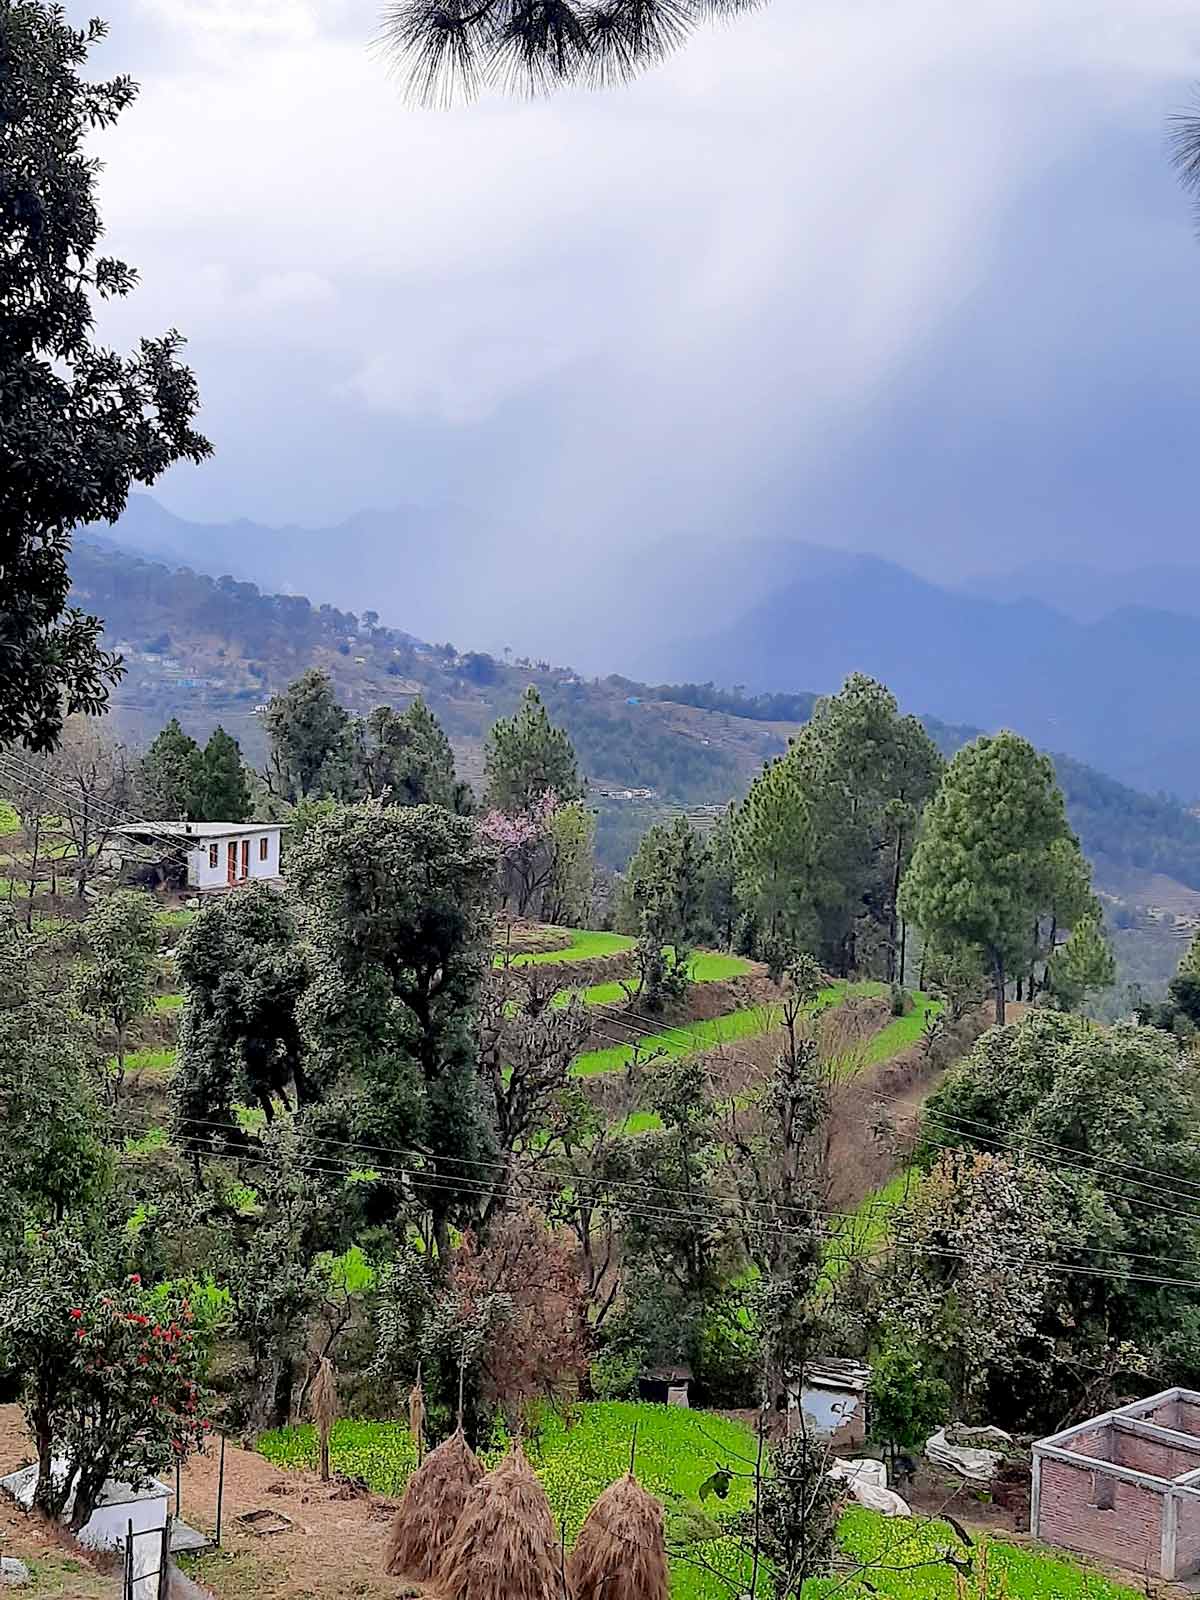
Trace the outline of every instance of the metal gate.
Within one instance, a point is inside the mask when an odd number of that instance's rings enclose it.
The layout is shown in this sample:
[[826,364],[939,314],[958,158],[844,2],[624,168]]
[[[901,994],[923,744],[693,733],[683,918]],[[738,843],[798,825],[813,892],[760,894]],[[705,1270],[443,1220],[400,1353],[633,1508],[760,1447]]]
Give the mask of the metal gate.
[[123,1600],[166,1600],[169,1584],[169,1556],[171,1541],[172,1516],[168,1513],[163,1527],[135,1531],[132,1520],[128,1521],[124,1552]]

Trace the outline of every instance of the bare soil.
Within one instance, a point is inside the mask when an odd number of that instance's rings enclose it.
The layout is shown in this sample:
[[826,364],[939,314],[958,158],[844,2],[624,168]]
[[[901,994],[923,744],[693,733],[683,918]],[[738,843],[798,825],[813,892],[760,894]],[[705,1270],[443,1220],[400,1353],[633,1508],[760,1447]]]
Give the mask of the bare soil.
[[[184,1561],[185,1570],[218,1600],[382,1600],[402,1594],[405,1585],[381,1571],[384,1539],[396,1502],[343,1483],[323,1485],[313,1472],[282,1470],[229,1442],[225,1451],[222,1548]],[[118,1600],[120,1586],[101,1576],[74,1552],[67,1556],[54,1533],[0,1500],[0,1531],[7,1533],[11,1522],[40,1560],[44,1550],[49,1574],[74,1557],[80,1567],[65,1586],[21,1590],[21,1594],[71,1596],[73,1600]],[[211,1536],[214,1531],[219,1458],[215,1440],[203,1455],[190,1461],[181,1474],[181,1515],[189,1525]],[[31,1452],[19,1407],[0,1406],[0,1475],[29,1461]],[[291,1524],[282,1532],[258,1535],[238,1519],[257,1510],[283,1514]],[[30,1560],[15,1538],[0,1545],[4,1552]]]

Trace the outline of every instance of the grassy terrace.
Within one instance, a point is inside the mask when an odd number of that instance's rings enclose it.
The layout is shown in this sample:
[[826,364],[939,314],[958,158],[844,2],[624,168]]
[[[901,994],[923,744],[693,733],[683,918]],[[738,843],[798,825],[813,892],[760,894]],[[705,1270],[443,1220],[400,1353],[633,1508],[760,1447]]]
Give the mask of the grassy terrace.
[[903,1203],[916,1176],[915,1169],[907,1168],[898,1173],[883,1186],[866,1197],[849,1217],[832,1222],[825,1246],[824,1286],[831,1287],[853,1259],[873,1256],[880,1252],[888,1236],[892,1212]]
[[[689,1023],[643,1038],[640,1042],[643,1053],[652,1051],[673,1056],[683,1056],[761,1034],[778,1023],[778,1006],[760,1005],[729,1013],[713,1020]],[[634,1047],[631,1042],[581,1054],[575,1065],[576,1075],[587,1076],[622,1070],[633,1059]],[[877,996],[887,993],[887,985],[875,982],[848,984],[838,982],[820,991],[816,1004],[818,1009],[840,1004],[845,998]]]
[[[517,953],[510,959],[514,966],[549,964],[590,960],[623,953],[632,949],[635,942],[631,937],[614,933],[575,929],[566,929],[572,941],[564,948],[545,951]],[[499,951],[494,957],[493,965],[500,966],[505,965],[505,954]]]
[[[698,952],[688,963],[688,980],[698,983],[724,981],[747,975],[754,970],[752,963],[741,957],[714,952]],[[574,995],[588,1005],[620,1005],[627,1002],[627,994],[620,981],[614,981],[593,985],[583,990],[565,989],[554,997],[554,1005],[565,1006]]]

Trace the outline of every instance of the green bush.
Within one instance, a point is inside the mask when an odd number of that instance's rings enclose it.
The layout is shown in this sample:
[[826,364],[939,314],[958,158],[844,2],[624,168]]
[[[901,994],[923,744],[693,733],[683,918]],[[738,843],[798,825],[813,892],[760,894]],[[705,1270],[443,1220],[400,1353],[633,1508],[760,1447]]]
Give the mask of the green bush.
[[626,1350],[608,1349],[592,1363],[590,1370],[590,1385],[594,1398],[603,1401],[636,1400],[638,1396],[638,1377],[644,1363],[644,1351],[640,1348]]

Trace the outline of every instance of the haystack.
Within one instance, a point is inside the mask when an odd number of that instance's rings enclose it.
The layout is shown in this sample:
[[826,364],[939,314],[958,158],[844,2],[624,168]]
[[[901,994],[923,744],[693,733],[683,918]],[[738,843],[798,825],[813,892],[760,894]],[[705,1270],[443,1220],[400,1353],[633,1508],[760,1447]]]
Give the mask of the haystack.
[[549,1503],[519,1444],[471,1492],[438,1569],[437,1586],[443,1600],[564,1600],[561,1552]]
[[390,1527],[385,1548],[385,1569],[388,1574],[423,1582],[431,1578],[438,1565],[445,1546],[454,1531],[470,1492],[483,1480],[483,1470],[460,1429],[429,1453],[420,1467],[410,1476]]
[[574,1546],[567,1567],[568,1585],[574,1600],[668,1600],[669,1586],[663,1506],[628,1473],[605,1490],[589,1511]]

